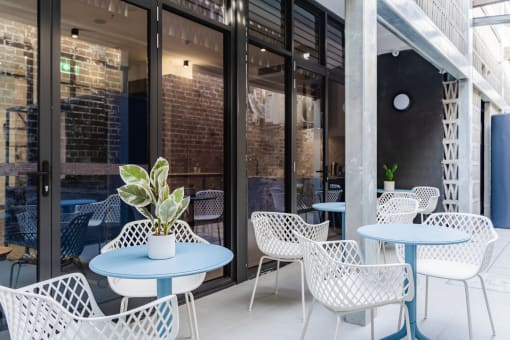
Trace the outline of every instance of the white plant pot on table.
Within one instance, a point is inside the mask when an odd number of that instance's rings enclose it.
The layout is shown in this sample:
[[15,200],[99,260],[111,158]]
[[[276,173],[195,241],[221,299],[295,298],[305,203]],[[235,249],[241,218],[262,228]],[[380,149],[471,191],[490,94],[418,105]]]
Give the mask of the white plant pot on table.
[[148,257],[156,260],[167,259],[171,258],[175,256],[175,245],[176,239],[174,234],[157,236],[153,234],[148,236],[147,249],[148,247]]
[[395,189],[395,181],[384,181],[384,190],[387,191],[394,191]]

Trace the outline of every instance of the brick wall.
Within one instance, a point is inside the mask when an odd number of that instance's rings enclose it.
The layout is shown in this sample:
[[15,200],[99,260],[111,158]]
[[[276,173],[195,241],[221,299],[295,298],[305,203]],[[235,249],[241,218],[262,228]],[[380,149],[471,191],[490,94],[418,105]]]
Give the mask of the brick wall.
[[[205,71],[193,64],[193,77],[190,79],[171,74],[164,75],[162,83],[162,99],[163,107],[162,128],[163,156],[169,160],[171,176],[170,183],[171,187],[184,186],[195,191],[205,189],[223,189],[224,153],[224,86],[223,75]],[[215,174],[213,175],[200,175],[200,173]],[[175,175],[184,173],[192,175]]]

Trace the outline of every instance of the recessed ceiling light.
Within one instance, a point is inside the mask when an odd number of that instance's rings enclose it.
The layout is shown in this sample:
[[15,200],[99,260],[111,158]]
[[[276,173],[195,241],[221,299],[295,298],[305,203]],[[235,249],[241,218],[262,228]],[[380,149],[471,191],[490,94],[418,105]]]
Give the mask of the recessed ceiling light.
[[266,52],[266,49],[265,48],[261,48],[260,51],[262,52]]
[[303,52],[303,57],[305,60],[309,60],[310,58],[310,54],[309,52],[305,52],[304,54]]

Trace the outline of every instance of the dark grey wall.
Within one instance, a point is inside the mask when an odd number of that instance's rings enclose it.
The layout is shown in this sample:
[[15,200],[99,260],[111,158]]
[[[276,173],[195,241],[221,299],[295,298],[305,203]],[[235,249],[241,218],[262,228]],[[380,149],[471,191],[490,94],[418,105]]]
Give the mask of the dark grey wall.
[[[435,186],[443,192],[442,177],[442,140],[443,136],[442,119],[443,112],[442,103],[442,76],[437,69],[413,51],[401,51],[398,57],[393,57],[391,53],[378,56],[378,183],[381,188],[384,178],[382,163],[391,164],[395,162],[399,165],[395,178],[397,188],[409,188],[419,185]],[[399,112],[393,108],[393,97],[400,92],[406,92],[411,99],[411,106],[407,111]],[[437,208],[442,211],[442,202]]]

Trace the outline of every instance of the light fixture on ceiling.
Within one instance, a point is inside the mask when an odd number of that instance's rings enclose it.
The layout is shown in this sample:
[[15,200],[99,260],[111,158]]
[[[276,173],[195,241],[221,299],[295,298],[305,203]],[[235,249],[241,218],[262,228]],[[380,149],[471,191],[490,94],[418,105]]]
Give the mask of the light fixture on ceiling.
[[264,48],[261,48],[260,50],[261,52],[265,52],[268,51]]
[[305,60],[309,60],[311,55],[310,54],[309,52],[305,52],[304,54],[303,52],[303,57]]
[[394,57],[398,57],[399,55],[399,51],[397,50],[396,50],[392,51],[393,58]]
[[188,68],[189,66],[189,60],[184,60],[183,65],[184,68]]
[[77,28],[72,28],[71,31],[71,36],[74,40],[75,39],[79,38],[79,29]]

